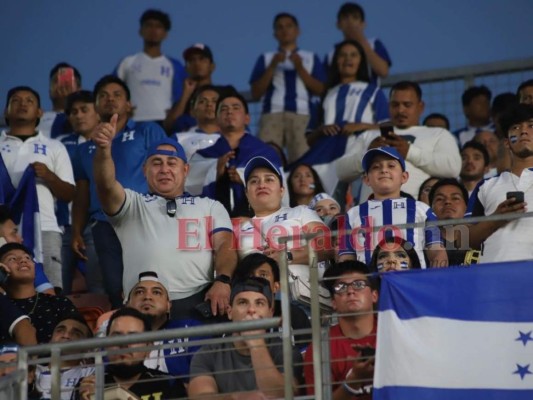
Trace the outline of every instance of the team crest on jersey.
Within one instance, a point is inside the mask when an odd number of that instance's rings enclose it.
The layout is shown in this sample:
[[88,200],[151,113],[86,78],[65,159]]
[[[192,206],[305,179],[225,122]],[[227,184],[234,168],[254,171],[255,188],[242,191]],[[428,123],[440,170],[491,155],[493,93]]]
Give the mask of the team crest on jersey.
[[94,144],[90,144],[92,145],[89,145],[88,149],[88,153],[91,154],[95,151],[96,147]]
[[5,144],[0,148],[1,152],[11,153],[9,152],[11,152],[11,148],[9,144]]
[[134,136],[135,130],[131,130],[133,131],[128,131],[123,133],[122,138],[122,142],[130,141],[134,140]]
[[151,202],[156,200],[158,196],[151,194],[145,194],[143,195],[145,203]]
[[288,216],[287,218],[287,213],[283,213],[285,214],[281,214],[277,216],[276,215],[274,222],[284,221],[287,220]]
[[34,143],[34,154],[38,154],[47,155],[47,146],[44,144]]
[[181,204],[189,204],[194,205],[195,203],[195,198],[191,196],[187,196],[189,197],[182,197],[181,200]]
[[405,209],[406,207],[406,206],[405,202],[398,201],[394,201],[393,204],[393,209]]
[[356,88],[354,87],[349,90],[348,96],[352,96],[357,95],[355,96],[360,96],[360,95],[363,91],[364,90],[360,88]]

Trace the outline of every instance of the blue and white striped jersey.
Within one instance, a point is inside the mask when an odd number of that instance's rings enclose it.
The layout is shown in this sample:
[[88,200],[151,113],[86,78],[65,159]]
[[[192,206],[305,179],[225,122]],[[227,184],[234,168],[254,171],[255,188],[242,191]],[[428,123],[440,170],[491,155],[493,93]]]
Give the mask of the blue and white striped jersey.
[[[262,100],[263,104],[263,113],[274,113],[287,111],[303,115],[307,115],[310,113],[309,108],[310,94],[301,78],[299,78],[293,63],[289,58],[290,54],[287,54],[285,60],[277,65],[272,81]],[[297,53],[302,59],[304,68],[316,79],[325,82],[326,78],[324,68],[322,63],[316,54],[308,51],[297,49]],[[252,72],[249,83],[251,84],[259,79],[263,74],[277,52],[268,52],[261,55],[258,59]]]

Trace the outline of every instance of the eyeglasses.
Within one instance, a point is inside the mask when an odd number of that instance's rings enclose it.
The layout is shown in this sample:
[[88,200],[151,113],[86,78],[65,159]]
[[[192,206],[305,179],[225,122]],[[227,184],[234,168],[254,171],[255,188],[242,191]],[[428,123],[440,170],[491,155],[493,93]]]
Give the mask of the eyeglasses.
[[349,283],[344,282],[340,282],[334,285],[333,289],[336,294],[343,294],[347,292],[350,286],[353,290],[358,291],[365,289],[366,287],[370,287],[370,283],[366,280],[356,280]]
[[166,205],[167,211],[167,215],[172,218],[174,218],[176,214],[177,210],[177,204],[175,199],[171,199],[173,200],[168,200]]

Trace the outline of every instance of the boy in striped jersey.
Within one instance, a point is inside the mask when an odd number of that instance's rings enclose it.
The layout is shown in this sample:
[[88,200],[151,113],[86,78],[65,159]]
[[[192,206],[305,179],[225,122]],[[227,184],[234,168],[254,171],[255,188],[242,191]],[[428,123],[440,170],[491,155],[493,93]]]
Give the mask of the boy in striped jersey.
[[298,48],[297,41],[300,32],[298,21],[295,16],[287,13],[280,13],[274,17],[274,35],[279,44],[276,51],[264,53],[258,58],[250,79],[251,91],[254,100],[262,99],[263,106],[260,124],[259,138],[266,142],[273,142],[281,147],[286,146],[288,151],[288,161],[292,162],[299,158],[308,148],[305,136],[306,129],[309,121],[311,95],[321,96],[324,91],[325,73],[321,62],[316,54]]
[[[422,268],[426,268],[426,257],[430,266],[435,267],[448,266],[448,261],[445,249],[442,244],[438,228],[399,228],[394,225],[413,223],[423,223],[436,220],[436,216],[428,206],[411,198],[401,197],[400,191],[402,184],[408,181],[409,175],[405,169],[405,161],[394,147],[379,147],[366,151],[362,161],[364,171],[363,182],[373,189],[373,198],[349,210],[347,214],[346,227],[349,233],[340,244],[339,256],[342,261],[356,258],[368,264],[371,260],[372,251],[385,237],[396,236],[404,239],[414,247],[419,257]],[[384,226],[378,230],[373,230],[377,226]],[[352,233],[352,228],[356,228]]]

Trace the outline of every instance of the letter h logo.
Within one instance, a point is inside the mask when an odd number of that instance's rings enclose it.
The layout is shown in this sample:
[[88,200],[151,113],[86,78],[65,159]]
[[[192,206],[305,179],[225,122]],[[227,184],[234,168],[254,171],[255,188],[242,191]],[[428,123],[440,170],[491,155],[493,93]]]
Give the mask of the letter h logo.
[[34,143],[34,154],[38,154],[41,153],[44,155],[46,155],[47,151],[47,146],[44,144],[42,144]]

